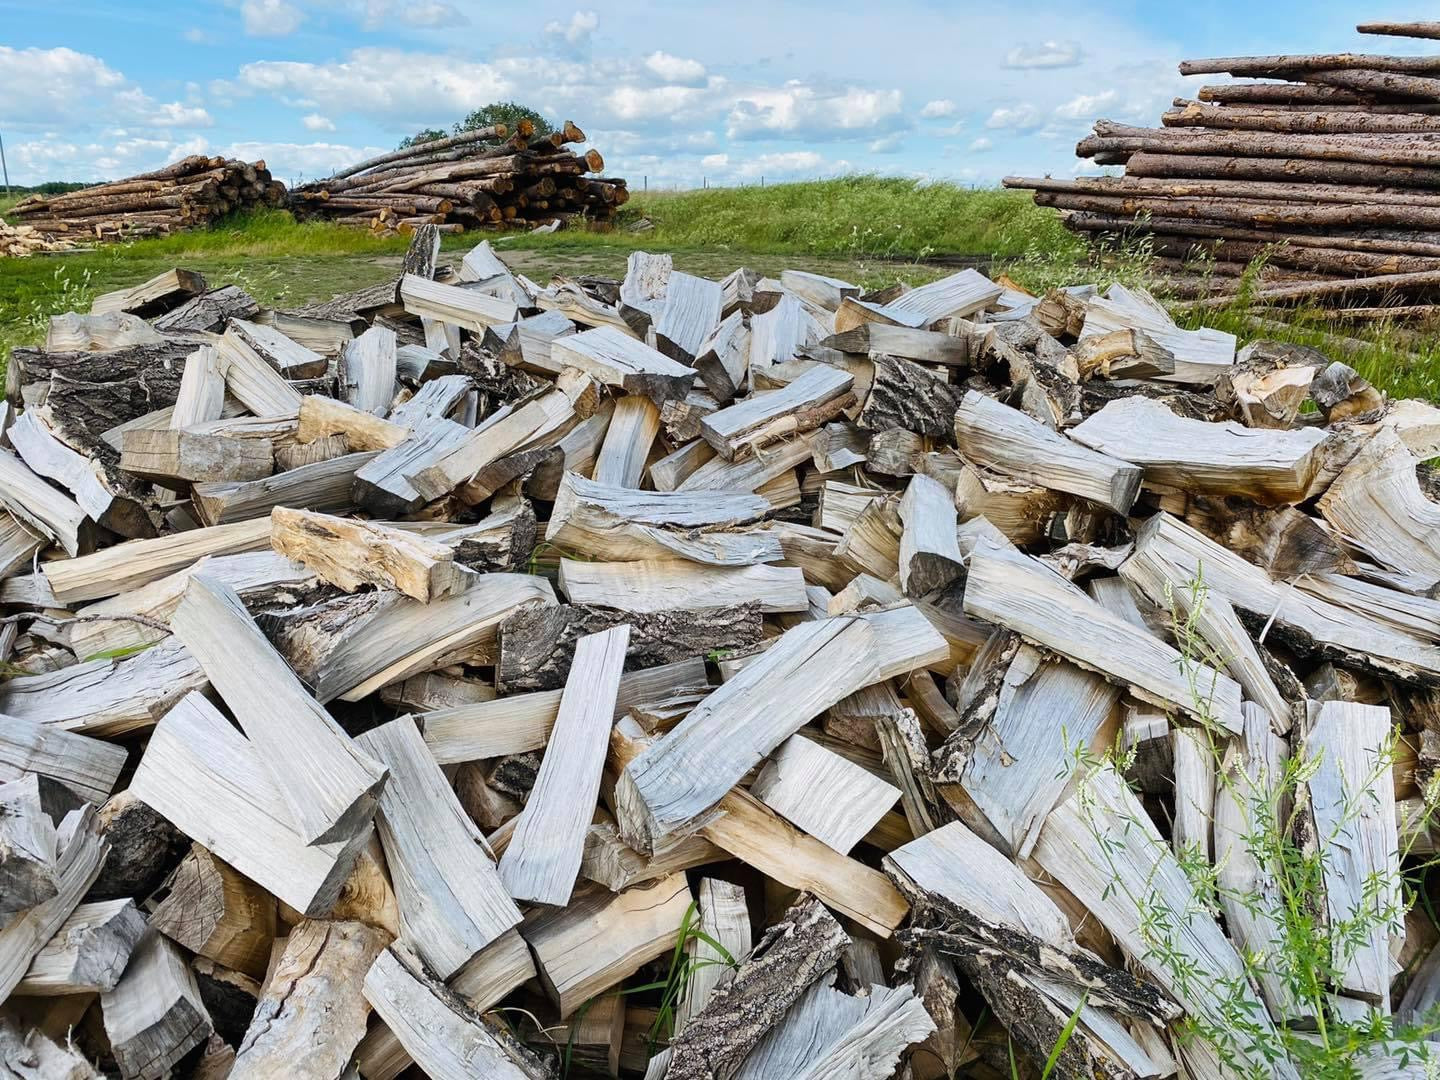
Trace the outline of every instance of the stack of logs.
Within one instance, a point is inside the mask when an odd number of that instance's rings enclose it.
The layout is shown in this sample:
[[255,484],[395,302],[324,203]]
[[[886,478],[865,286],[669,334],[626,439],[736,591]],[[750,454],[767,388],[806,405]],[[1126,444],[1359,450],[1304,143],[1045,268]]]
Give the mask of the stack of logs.
[[16,204],[7,214],[13,221],[32,227],[48,237],[105,241],[167,234],[173,231],[207,225],[233,211],[285,205],[286,185],[273,179],[262,160],[253,163],[196,154],[153,172],[57,195],[34,195]]
[[1355,1075],[1420,1079],[1434,1064],[1401,1027],[1431,1030],[1440,977],[1433,876],[1401,889],[1436,848],[1421,785],[1440,760],[1440,511],[1430,459],[1440,454],[1440,408],[1386,396],[1318,353],[1176,326],[1146,292],[1082,287],[1031,297],[967,270],[927,285],[874,291],[805,271],[704,280],[637,252],[623,281],[564,277],[539,290],[481,245],[449,269],[434,226],[416,230],[403,277],[302,311],[265,311],[241,291],[177,270],[52,320],[45,346],[13,350],[0,435],[0,1076],[141,1078],[526,1080],[615,1074],[670,1080],[1265,1077],[1298,1080],[1324,1046],[1355,1047]]
[[23,257],[39,252],[52,252],[70,250],[77,245],[59,234],[46,234],[30,225],[10,226],[0,219],[0,256],[9,257]]
[[382,232],[410,233],[421,224],[435,224],[447,233],[474,229],[548,225],[577,217],[599,222],[608,222],[629,197],[625,179],[589,177],[584,174],[604,171],[603,156],[592,148],[579,155],[565,147],[586,141],[585,133],[570,121],[550,134],[536,137],[530,120],[521,120],[512,135],[504,124],[421,143],[373,158],[291,191],[290,206],[298,218],[325,218]]
[[[1197,101],[1177,98],[1157,129],[1100,120],[1076,152],[1102,165],[1124,165],[1123,177],[1006,178],[1006,187],[1034,189],[1037,204],[1062,209],[1069,228],[1099,238],[1149,237],[1160,268],[1174,274],[1181,295],[1232,291],[1224,281],[1196,280],[1196,256],[1203,256],[1205,274],[1233,280],[1259,255],[1269,260],[1255,299],[1270,304],[1305,302],[1361,308],[1346,317],[1422,315],[1438,310],[1427,303],[1440,294],[1440,57],[1345,54],[1216,58],[1181,63],[1182,75],[1226,74],[1244,80],[1200,87]],[[1360,25],[1361,33],[1440,38],[1440,23]],[[1228,302],[1223,294],[1208,301],[1212,306]]]

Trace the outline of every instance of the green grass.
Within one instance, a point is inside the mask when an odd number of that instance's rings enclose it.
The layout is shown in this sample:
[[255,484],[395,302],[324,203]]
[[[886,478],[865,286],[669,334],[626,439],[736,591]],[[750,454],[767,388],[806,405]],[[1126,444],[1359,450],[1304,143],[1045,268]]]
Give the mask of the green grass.
[[[978,257],[992,274],[1005,273],[1032,292],[1070,283],[1122,281],[1159,287],[1144,271],[1144,251],[1122,252],[1092,264],[1084,242],[1063,228],[1056,212],[1035,207],[1026,194],[867,176],[790,184],[677,192],[635,192],[610,231],[567,230],[552,234],[485,234],[513,267],[543,284],[556,274],[621,276],[630,250],[672,252],[677,268],[717,279],[742,264],[769,276],[787,268],[815,270],[874,287],[904,280],[914,285],[952,271],[945,257]],[[407,240],[321,222],[298,223],[284,211],[268,210],[231,218],[210,229],[62,254],[0,262],[0,365],[12,346],[40,342],[49,314],[86,309],[94,295],[144,280],[175,265],[199,270],[214,284],[238,283],[267,306],[294,307],[378,282],[395,272]],[[1394,395],[1440,397],[1440,344],[1434,335],[1411,335],[1386,325],[1343,330],[1344,342],[1331,335],[1321,312],[1287,313],[1285,330],[1255,329],[1246,304],[1181,319],[1234,331],[1244,340],[1266,335],[1321,348]],[[444,237],[445,251],[464,251],[482,237],[471,234]]]

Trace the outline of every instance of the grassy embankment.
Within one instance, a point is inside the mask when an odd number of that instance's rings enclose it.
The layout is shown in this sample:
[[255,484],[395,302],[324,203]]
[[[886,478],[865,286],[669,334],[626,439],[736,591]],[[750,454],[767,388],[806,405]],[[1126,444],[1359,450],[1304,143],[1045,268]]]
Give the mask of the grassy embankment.
[[[1082,243],[1062,228],[1054,212],[1035,208],[1023,193],[917,184],[910,180],[857,177],[829,181],[683,192],[636,193],[612,232],[563,231],[552,235],[501,234],[490,237],[512,266],[542,283],[556,273],[621,275],[629,250],[672,251],[678,268],[717,277],[742,264],[771,275],[786,267],[812,269],[873,286],[903,279],[916,284],[948,272],[946,257],[994,259],[991,273],[1004,272],[1031,290],[1075,282],[1125,280],[1148,284],[1138,257],[1119,257],[1091,266]],[[294,307],[379,281],[393,272],[406,243],[324,223],[297,224],[283,211],[267,211],[228,220],[215,228],[70,254],[0,261],[0,363],[13,345],[39,341],[50,313],[85,308],[94,294],[140,281],[179,264],[201,271],[215,283],[237,282],[264,304]],[[1287,313],[1288,330],[1269,334],[1327,349],[1394,394],[1436,397],[1440,344],[1386,325],[1355,330],[1348,349],[1328,334],[1318,313]],[[1248,306],[1239,304],[1192,319],[1254,337]],[[475,234],[445,238],[446,250],[463,250],[479,240]]]

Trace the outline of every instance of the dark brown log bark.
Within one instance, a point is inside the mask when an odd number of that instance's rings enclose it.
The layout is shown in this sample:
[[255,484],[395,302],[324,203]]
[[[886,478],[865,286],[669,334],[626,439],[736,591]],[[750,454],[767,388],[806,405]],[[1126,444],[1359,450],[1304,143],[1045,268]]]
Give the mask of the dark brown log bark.
[[673,609],[654,612],[626,612],[583,605],[526,608],[506,618],[499,628],[499,658],[496,669],[497,685],[502,693],[561,688],[568,675],[577,639],[627,622],[631,627],[624,668],[629,672],[723,650],[743,649],[760,643],[762,618],[758,603],[728,608]]
[[1280,133],[1311,134],[1375,133],[1440,133],[1440,116],[1421,114],[1372,114],[1365,111],[1310,111],[1280,112],[1188,102],[1181,107],[1165,112],[1161,117],[1165,127],[1198,127]]
[[874,378],[871,389],[858,418],[860,426],[872,431],[900,428],[922,435],[932,436],[948,441],[953,440],[954,414],[962,395],[959,389],[917,364],[897,358],[878,356],[874,358]]
[[780,921],[771,926],[729,983],[717,989],[702,1010],[693,1016],[672,1045],[666,1080],[725,1080],[735,1074],[745,1058],[771,1028],[775,1026],[809,986],[835,966],[851,941],[838,922],[818,900],[803,897]]
[[1292,136],[1281,143],[1265,133],[1245,132],[1216,132],[1191,129],[1143,128],[1100,120],[1095,126],[1095,134],[1077,145],[1077,155],[1087,158],[1101,151],[1153,151],[1165,153],[1274,157],[1282,150],[1287,157],[1358,162],[1387,165],[1411,165],[1432,166],[1440,149],[1435,140],[1425,136],[1398,136],[1312,135]]
[[1311,183],[1367,185],[1395,189],[1440,189],[1440,169],[1422,166],[1397,166],[1283,157],[1236,157],[1146,152],[1134,153],[1127,162],[1126,177],[1171,177],[1185,179],[1205,178],[1243,180],[1288,181]]

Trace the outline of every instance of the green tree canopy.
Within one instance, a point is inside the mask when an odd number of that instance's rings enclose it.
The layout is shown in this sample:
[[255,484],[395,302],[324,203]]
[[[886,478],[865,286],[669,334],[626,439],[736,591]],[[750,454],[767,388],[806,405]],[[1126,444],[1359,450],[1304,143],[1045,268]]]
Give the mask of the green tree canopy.
[[417,134],[403,138],[396,149],[405,149],[412,146],[446,137],[448,133],[442,130],[429,128],[420,130]]
[[459,134],[469,130],[503,124],[513,133],[519,120],[527,119],[533,123],[535,136],[548,135],[554,130],[549,121],[536,110],[512,101],[489,104],[472,112],[454,126],[454,133]]

